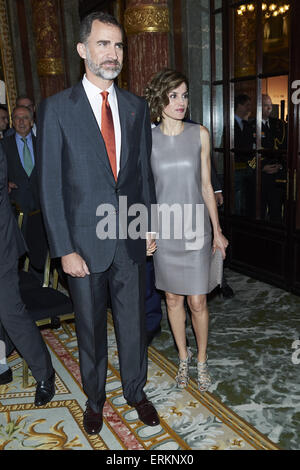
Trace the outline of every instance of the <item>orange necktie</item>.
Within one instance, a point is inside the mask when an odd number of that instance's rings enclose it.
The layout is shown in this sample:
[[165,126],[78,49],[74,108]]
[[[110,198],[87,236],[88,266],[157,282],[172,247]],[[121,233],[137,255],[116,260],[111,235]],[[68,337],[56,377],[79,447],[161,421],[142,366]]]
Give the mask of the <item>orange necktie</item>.
[[102,100],[101,123],[101,131],[105,144],[115,181],[117,181],[117,173],[116,156],[115,137],[113,121],[111,109],[108,100],[108,92],[106,91],[101,92],[103,100]]

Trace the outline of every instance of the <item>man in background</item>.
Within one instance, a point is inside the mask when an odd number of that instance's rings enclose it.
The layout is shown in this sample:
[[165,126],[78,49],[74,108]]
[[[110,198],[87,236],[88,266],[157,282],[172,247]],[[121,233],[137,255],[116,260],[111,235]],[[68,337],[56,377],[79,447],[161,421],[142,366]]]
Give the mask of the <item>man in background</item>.
[[273,105],[270,96],[264,94],[262,97],[262,118],[261,141],[262,146],[265,150],[263,154],[262,163],[261,200],[261,213],[262,219],[266,219],[272,222],[278,223],[282,222],[282,210],[284,199],[284,187],[280,181],[286,179],[284,170],[286,155],[284,155],[287,148],[287,140],[286,123],[280,119],[271,116]]
[[248,119],[251,111],[251,98],[246,94],[240,94],[235,97],[234,108],[234,138],[235,186],[235,214],[250,217],[254,217],[255,213],[255,180],[253,171],[249,164],[253,157],[254,137],[254,132],[253,123],[250,123]]
[[30,109],[24,106],[18,106],[13,110],[12,117],[12,121],[14,130],[14,134],[4,138],[2,143],[7,159],[9,184],[11,189],[10,195],[11,199],[24,214],[23,229],[25,234],[28,213],[40,209],[39,199],[38,184],[36,166],[36,143],[35,138],[31,131],[33,123],[33,115]]
[[19,257],[25,253],[26,247],[12,210],[8,195],[7,172],[6,158],[2,147],[0,144],[0,385],[6,384],[12,381],[12,372],[6,363],[6,345],[7,336],[10,340],[9,345],[13,344],[28,364],[37,383],[35,398],[35,406],[42,406],[51,400],[55,393],[55,374],[49,353],[37,326],[26,310],[25,306],[21,298],[19,288],[18,265]]

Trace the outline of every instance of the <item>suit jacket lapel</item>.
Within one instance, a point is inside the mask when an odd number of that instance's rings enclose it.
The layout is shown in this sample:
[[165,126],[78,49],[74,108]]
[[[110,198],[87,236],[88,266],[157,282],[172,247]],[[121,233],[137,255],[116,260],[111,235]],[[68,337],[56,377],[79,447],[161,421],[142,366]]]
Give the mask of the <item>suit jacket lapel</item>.
[[76,124],[75,126],[80,135],[85,136],[94,152],[99,157],[111,176],[112,180],[114,181],[113,175],[109,161],[104,141],[100,130],[98,124],[83,87],[82,82],[80,82],[74,86],[70,98],[74,103],[76,110],[74,110],[74,119],[76,119]]
[[29,178],[29,179],[33,177],[36,174],[37,170],[36,171],[37,163],[37,159],[36,142],[36,137],[35,137],[32,132],[32,139],[34,155],[34,159],[35,163],[31,174]]
[[15,135],[12,135],[10,139],[10,146],[11,150],[8,151],[8,155],[13,154],[11,155],[15,155],[14,162],[14,167],[16,172],[24,178],[28,179],[28,176],[22,164],[22,162],[19,153]]
[[121,130],[121,145],[120,168],[120,172],[124,169],[128,161],[129,155],[129,147],[128,140],[133,126],[136,110],[126,98],[122,90],[115,86],[117,97],[118,103],[119,115]]

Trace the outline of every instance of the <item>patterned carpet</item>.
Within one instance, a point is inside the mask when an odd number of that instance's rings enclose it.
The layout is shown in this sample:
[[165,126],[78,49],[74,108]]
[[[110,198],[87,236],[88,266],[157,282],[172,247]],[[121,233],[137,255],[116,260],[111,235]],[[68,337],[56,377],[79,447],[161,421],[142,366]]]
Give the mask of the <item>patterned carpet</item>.
[[[213,381],[210,392],[223,403],[284,450],[300,450],[300,388],[299,384],[300,370],[300,297],[275,287],[226,269],[226,276],[236,295],[231,299],[225,299],[215,294],[209,297],[210,325],[208,347],[208,362]],[[167,319],[165,308],[163,303],[164,311],[161,336],[154,339],[153,346],[176,364],[177,356]],[[188,316],[187,329],[188,340],[195,352],[196,347],[190,319]],[[191,374],[196,377],[196,364],[191,367]],[[298,346],[298,353],[294,347]]]
[[44,407],[37,408],[33,404],[35,389],[34,380],[30,375],[28,388],[24,389],[22,385],[22,361],[16,353],[10,358],[10,365],[13,370],[14,379],[12,383],[0,387],[0,450],[7,450],[146,450],[158,451],[169,450],[238,450],[277,449],[276,445],[228,408],[211,393],[200,394],[197,389],[196,382],[192,380],[188,389],[179,392],[174,383],[176,367],[153,347],[149,347],[149,370],[146,391],[148,397],[155,405],[161,418],[161,425],[149,428],[139,421],[135,410],[129,407],[123,398],[120,380],[117,351],[113,326],[109,315],[108,341],[109,347],[109,365],[107,377],[107,399],[104,410],[104,425],[100,435],[90,436],[85,433],[82,423],[82,413],[84,409],[86,398],[81,388],[76,337],[73,324],[68,324],[66,329],[44,330],[43,335],[51,353],[56,373],[56,394],[53,400]]

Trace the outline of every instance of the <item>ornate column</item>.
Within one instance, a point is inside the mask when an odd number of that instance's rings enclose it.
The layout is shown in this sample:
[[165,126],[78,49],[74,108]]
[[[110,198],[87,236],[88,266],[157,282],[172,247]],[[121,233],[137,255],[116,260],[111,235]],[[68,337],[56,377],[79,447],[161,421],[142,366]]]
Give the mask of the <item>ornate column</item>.
[[44,98],[60,91],[65,88],[65,80],[63,60],[63,56],[59,18],[60,10],[59,0],[31,0],[32,7],[33,23],[36,47],[37,59],[37,66],[40,83],[42,97]]
[[14,71],[13,53],[11,43],[9,27],[6,5],[5,0],[0,0],[0,61],[2,58],[3,73],[5,85],[6,95],[9,112],[12,110],[15,105],[15,102],[17,94],[17,89]]
[[167,0],[128,0],[124,21],[125,30],[128,38],[128,48],[129,90],[139,95],[143,95],[145,86],[148,81],[154,73],[169,65],[169,42],[168,38],[169,28],[169,13]]

